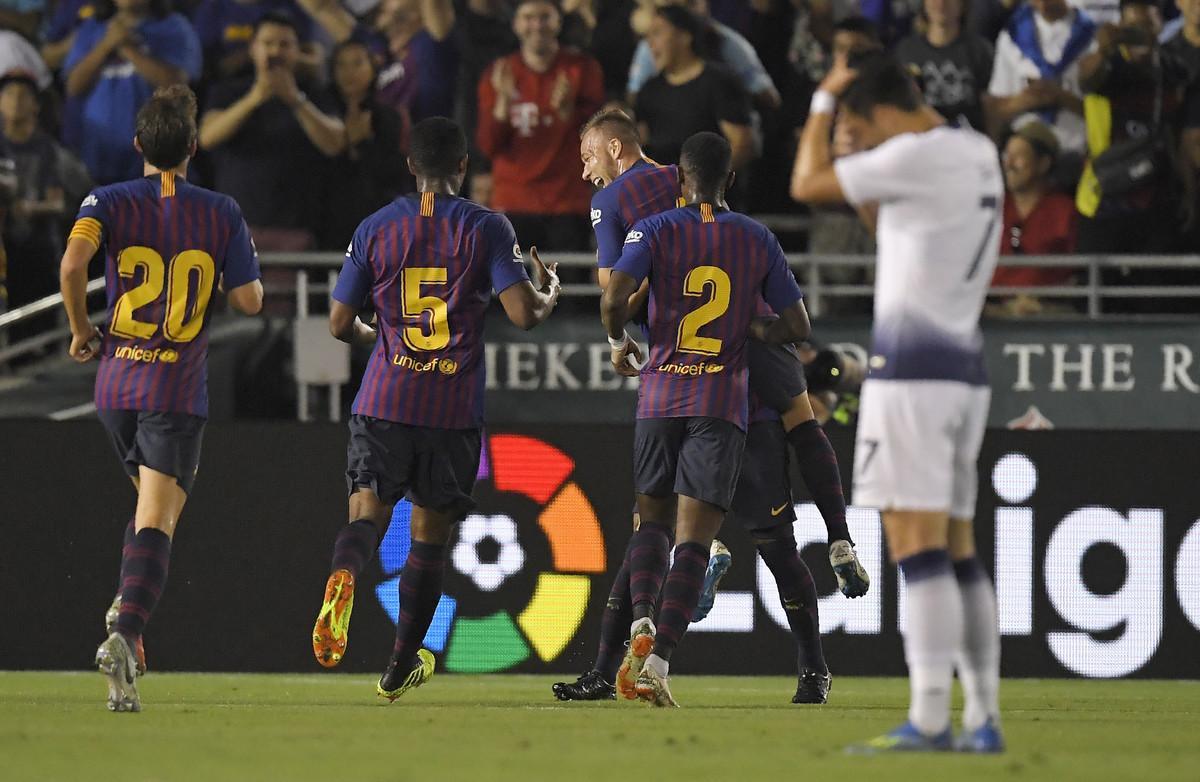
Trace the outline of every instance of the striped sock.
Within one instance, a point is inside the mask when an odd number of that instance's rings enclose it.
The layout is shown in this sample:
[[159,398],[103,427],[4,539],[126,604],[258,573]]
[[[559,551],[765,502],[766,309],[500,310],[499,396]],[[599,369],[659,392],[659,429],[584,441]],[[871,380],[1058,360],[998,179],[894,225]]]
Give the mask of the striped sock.
[[121,593],[121,604],[116,629],[132,643],[140,637],[164,589],[167,577],[171,545],[171,538],[163,531],[153,528],[143,528],[135,534],[122,563],[123,581]]
[[125,529],[123,541],[121,567],[116,593],[120,594],[123,588],[125,575],[124,567],[126,561],[130,554],[136,532],[136,515],[132,515]]
[[670,544],[670,528],[665,524],[643,521],[630,542],[629,575],[632,608],[631,621],[652,616],[667,573]]
[[400,605],[393,656],[398,671],[409,671],[430,625],[441,596],[444,570],[445,545],[426,543],[413,540],[399,583]]
[[675,648],[687,628],[698,602],[709,557],[709,546],[696,542],[686,542],[676,545],[674,559],[663,588],[662,601],[658,616],[653,653],[668,662]]
[[818,612],[818,595],[809,569],[800,556],[794,540],[771,540],[759,540],[756,545],[760,555],[774,576],[789,626],[798,643],[798,666],[799,670],[810,669],[822,673],[828,672],[822,646]]
[[630,586],[630,555],[633,548],[633,535],[626,548],[623,560],[612,585],[602,616],[600,637],[595,666],[608,682],[613,682],[624,655],[625,644],[629,639],[629,625],[633,622]]
[[335,541],[331,571],[347,570],[356,578],[374,554],[379,542],[379,532],[375,524],[369,520],[359,519],[342,528]]
[[787,433],[787,438],[795,453],[800,473],[825,523],[829,542],[845,540],[853,544],[846,521],[846,507],[837,456],[820,424],[814,419],[801,424]]

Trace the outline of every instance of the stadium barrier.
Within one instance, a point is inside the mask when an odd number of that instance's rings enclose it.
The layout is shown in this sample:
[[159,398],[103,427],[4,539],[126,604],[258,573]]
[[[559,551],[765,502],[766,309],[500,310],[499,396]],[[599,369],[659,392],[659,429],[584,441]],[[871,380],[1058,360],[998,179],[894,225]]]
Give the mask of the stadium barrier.
[[[1191,432],[1018,432],[990,430],[983,449],[977,519],[980,556],[997,581],[1005,676],[1197,678],[1200,618],[1200,504],[1193,477],[1200,444]],[[631,426],[494,424],[489,431],[476,495],[480,505],[451,543],[446,592],[426,644],[439,652],[443,669],[457,672],[522,671],[549,675],[578,673],[591,663],[601,607],[630,529]],[[150,665],[157,670],[317,671],[308,643],[334,536],[345,519],[344,428],[335,424],[243,423],[210,425],[198,481],[178,533],[167,591],[146,639]],[[0,476],[6,535],[0,579],[9,627],[19,629],[3,667],[22,669],[88,669],[117,577],[120,535],[133,505],[133,496],[97,422],[0,421],[0,439],[22,455],[7,460]],[[814,508],[801,501],[796,532],[822,593],[820,618],[834,675],[902,675],[897,572],[885,562],[877,517],[869,510],[851,509],[850,528],[874,581],[868,596],[851,602],[836,594],[823,551],[824,530]],[[735,560],[710,617],[692,628],[676,655],[675,671],[686,673],[791,674],[795,652],[770,578],[743,531],[727,525],[722,534]],[[401,505],[379,555],[360,580],[345,671],[377,672],[391,648],[397,577],[407,550],[407,506]],[[845,473],[852,464],[852,433],[840,428],[832,434]]]

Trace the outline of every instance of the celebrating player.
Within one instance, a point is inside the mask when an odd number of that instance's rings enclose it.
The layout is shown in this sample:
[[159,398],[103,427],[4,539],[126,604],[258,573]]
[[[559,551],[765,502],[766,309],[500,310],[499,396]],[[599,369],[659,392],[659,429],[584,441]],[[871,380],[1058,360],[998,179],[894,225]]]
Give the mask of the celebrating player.
[[[887,54],[869,57],[855,73],[840,59],[815,94],[793,173],[792,196],[809,203],[878,204],[878,263],[870,373],[863,386],[855,458],[855,502],[880,509],[891,556],[897,561],[906,583],[905,651],[912,694],[907,723],[861,746],[865,750],[942,750],[951,748],[950,697],[956,659],[966,701],[958,749],[976,752],[1002,751],[998,721],[999,645],[994,591],[975,553],[972,522],[977,492],[976,462],[983,437],[990,397],[978,322],[997,256],[1003,185],[997,151],[990,139],[968,128],[953,128],[924,103],[903,66]],[[868,149],[831,162],[829,137],[838,102],[845,129]]]
[[[96,652],[96,664],[108,680],[108,708],[113,711],[141,711],[135,676],[145,670],[142,634],[165,585],[172,538],[196,474],[208,406],[206,380],[209,308],[214,291],[220,286],[235,309],[252,316],[262,308],[262,288],[256,254],[238,206],[231,198],[190,185],[186,180],[188,162],[196,150],[196,98],[184,85],[158,90],[137,114],[134,145],[144,157],[144,178],[99,188],[84,198],[61,264],[62,293],[72,332],[70,356],[81,363],[99,357],[94,404],[137,494],[136,512],[126,528],[119,591],[105,619],[109,635]],[[89,322],[86,304],[87,265],[100,248],[105,250],[109,325],[104,336]]]
[[[440,598],[446,547],[454,523],[475,507],[471,496],[480,460],[484,394],[483,325],[491,291],[495,290],[510,321],[529,330],[548,318],[561,292],[554,264],[546,268],[530,248],[539,288],[530,283],[512,225],[505,217],[457,196],[467,169],[467,140],[461,128],[451,120],[434,116],[413,127],[408,162],[420,192],[397,199],[363,221],[355,233],[333,295],[329,328],[339,340],[375,346],[352,409],[348,455],[349,524],[337,535],[324,601],[313,631],[313,650],[321,666],[337,666],[345,652],[356,579],[385,534],[395,503],[406,496],[412,503],[411,548],[399,583],[400,611],[392,657],[376,689],[391,701],[428,680],[435,669],[432,653],[420,647]],[[369,298],[378,317],[378,332],[356,317]]]
[[[805,482],[810,487],[828,529],[831,561],[844,594],[853,598],[865,593],[870,582],[854,551],[845,519],[845,506],[836,457],[824,433],[816,421],[806,391],[803,368],[793,347],[751,341],[747,346],[753,409],[746,447],[748,469],[744,469],[733,502],[733,513],[751,533],[759,552],[776,579],[790,627],[798,643],[799,680],[793,703],[823,703],[831,681],[821,647],[816,591],[811,574],[796,550],[792,524],[795,520],[788,467],[787,440],[793,444]],[[621,111],[604,111],[592,118],[580,133],[583,177],[602,189],[593,197],[591,216],[597,239],[600,286],[604,288],[621,253],[625,237],[635,221],[680,205],[677,166],[658,166],[644,157],[633,121]],[[628,573],[631,548],[627,547],[602,616],[600,641],[594,669],[581,675],[575,683],[557,682],[553,689],[559,700],[589,700],[615,697],[614,678],[624,651],[625,629],[632,621]],[[700,602],[692,621],[699,621],[711,609],[716,583],[729,568],[730,558],[726,547],[714,540]],[[645,283],[629,301],[635,322],[643,323],[648,287]],[[780,424],[781,413],[788,432]]]
[[[630,374],[629,358],[638,350],[624,328],[630,319],[630,297],[649,279],[649,358],[641,372],[634,452],[635,492],[641,523],[630,545],[629,572],[633,622],[628,647],[617,682],[634,690],[638,698],[659,706],[676,706],[668,685],[669,661],[697,605],[713,539],[731,505],[739,471],[748,420],[746,343],[750,336],[776,345],[808,336],[808,318],[798,288],[775,237],[759,223],[723,208],[725,190],[732,182],[730,145],[722,136],[702,132],[685,141],[678,174],[687,205],[639,221],[627,235],[621,257],[612,270],[600,305],[612,349],[614,367]],[[763,298],[780,318],[755,318]],[[673,565],[667,570],[670,529],[676,536]],[[657,623],[651,618],[661,593]]]

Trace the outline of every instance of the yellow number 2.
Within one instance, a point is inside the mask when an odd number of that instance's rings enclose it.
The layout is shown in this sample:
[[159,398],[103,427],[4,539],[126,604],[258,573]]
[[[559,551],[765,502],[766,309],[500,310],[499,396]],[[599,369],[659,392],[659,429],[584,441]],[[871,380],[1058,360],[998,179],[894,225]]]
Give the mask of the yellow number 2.
[[[403,314],[405,318],[414,318],[420,321],[418,325],[405,327],[402,332],[403,341],[412,351],[436,351],[446,348],[450,341],[447,303],[443,299],[421,293],[421,285],[445,284],[447,280],[447,269],[440,267],[409,267],[402,270],[402,298]],[[423,318],[427,312],[430,314],[427,327]]]
[[731,280],[723,269],[713,266],[698,266],[690,271],[684,280],[684,295],[692,297],[709,296],[709,300],[683,318],[678,329],[677,347],[679,351],[710,356],[718,356],[722,347],[722,340],[698,335],[698,330],[724,315],[729,306],[731,294]]
[[[157,300],[166,286],[168,294],[163,327],[167,340],[179,343],[191,342],[199,335],[211,297],[215,278],[215,262],[210,254],[197,250],[188,250],[175,255],[167,265],[158,251],[144,246],[131,246],[124,249],[118,257],[118,272],[122,278],[134,278],[139,268],[143,270],[143,282],[122,295],[114,306],[111,333],[123,338],[147,340],[158,332],[159,324],[137,320],[134,315],[137,310]],[[193,274],[196,281],[196,300],[190,314],[187,306],[188,294]]]

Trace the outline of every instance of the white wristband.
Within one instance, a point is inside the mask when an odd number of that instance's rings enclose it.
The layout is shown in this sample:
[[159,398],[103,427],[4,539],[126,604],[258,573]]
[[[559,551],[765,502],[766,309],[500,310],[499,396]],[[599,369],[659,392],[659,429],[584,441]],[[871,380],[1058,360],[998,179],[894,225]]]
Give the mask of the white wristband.
[[626,346],[629,342],[630,338],[627,332],[625,332],[620,339],[614,339],[610,337],[608,339],[610,346],[613,350],[618,350]]
[[817,90],[812,96],[810,106],[810,115],[821,114],[833,114],[836,110],[837,99],[833,94],[825,90]]

